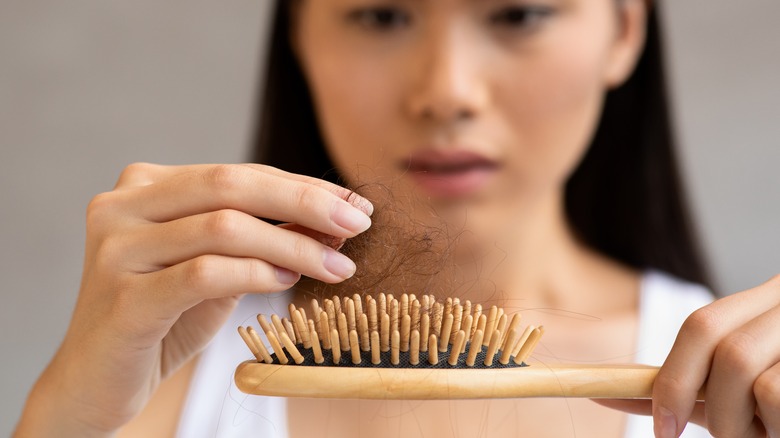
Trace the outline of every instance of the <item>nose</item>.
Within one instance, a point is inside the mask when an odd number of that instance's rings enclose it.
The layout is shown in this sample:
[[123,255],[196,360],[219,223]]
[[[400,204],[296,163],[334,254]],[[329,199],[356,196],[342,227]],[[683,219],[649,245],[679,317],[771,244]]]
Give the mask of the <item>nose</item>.
[[471,38],[456,29],[428,33],[418,45],[415,74],[408,101],[408,109],[411,116],[423,120],[442,123],[462,122],[476,118],[484,109],[488,102],[488,87],[486,79],[481,72],[479,49]]

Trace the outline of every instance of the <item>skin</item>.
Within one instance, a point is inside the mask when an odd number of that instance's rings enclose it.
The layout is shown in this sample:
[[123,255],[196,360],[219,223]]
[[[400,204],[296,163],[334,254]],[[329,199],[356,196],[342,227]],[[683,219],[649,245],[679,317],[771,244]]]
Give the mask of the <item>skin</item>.
[[[338,282],[354,273],[353,263],[316,239],[326,235],[342,238],[352,237],[370,226],[371,204],[358,197],[347,203],[348,191],[332,184],[258,165],[159,166],[140,163],[126,168],[114,190],[94,197],[87,211],[88,234],[83,282],[74,315],[61,347],[30,393],[16,436],[109,436],[140,413],[162,382],[199,352],[232,312],[241,294],[249,292],[260,293],[289,289],[303,273],[328,282]],[[257,220],[254,215],[298,223],[293,227],[275,227]]]
[[[389,3],[401,24],[380,27],[370,19],[378,3],[369,1],[333,0],[300,3],[296,12],[294,43],[310,85],[330,154],[341,169],[356,169],[348,177],[360,178],[364,172],[392,187],[395,196],[406,200],[426,196],[408,176],[408,170],[398,164],[422,150],[469,150],[501,163],[498,171],[482,190],[454,198],[433,196],[414,212],[421,221],[430,208],[453,227],[463,222],[474,238],[468,244],[489,246],[500,240],[508,251],[487,268],[507,303],[521,302],[528,307],[564,308],[601,317],[603,324],[589,324],[563,317],[533,315],[553,331],[544,338],[549,354],[580,360],[631,355],[636,325],[638,274],[583,247],[573,235],[563,215],[563,185],[587,148],[607,89],[621,82],[630,71],[643,39],[643,3],[631,2],[618,14],[612,1],[552,1],[528,4],[553,7],[554,15],[511,26],[490,21],[511,6],[509,2],[442,1]],[[582,400],[431,402],[336,402],[289,400],[293,436],[329,433],[345,436],[453,436],[455,429],[468,436],[527,433],[531,436],[566,436],[576,429],[579,435],[620,436],[625,417]],[[568,411],[573,420],[553,425],[543,419]],[[599,346],[605,335],[613,340],[611,352]],[[491,296],[475,294],[473,301],[485,301]],[[369,16],[355,21],[356,11]],[[570,333],[583,335],[575,340]]]
[[[506,1],[443,0],[429,1],[318,0],[297,2],[291,38],[310,84],[330,155],[348,179],[369,178],[388,183],[396,196],[424,200],[409,212],[424,221],[431,208],[446,222],[469,229],[476,238],[467,243],[478,247],[500,241],[507,256],[490,277],[508,300],[522,296],[524,307],[556,307],[599,317],[603,323],[589,325],[572,318],[535,315],[546,327],[545,354],[572,360],[630,356],[636,336],[638,273],[581,245],[571,233],[562,211],[563,185],[585,150],[606,93],[630,74],[644,39],[645,2],[636,0],[568,0],[543,0],[517,4],[550,6],[554,13],[518,30],[489,19],[514,3]],[[78,303],[63,343],[31,392],[15,436],[106,436],[143,430],[145,436],[170,435],[176,424],[159,422],[150,412],[175,420],[187,388],[193,360],[233,310],[241,294],[278,291],[291,287],[303,274],[333,284],[353,274],[354,264],[331,248],[369,228],[372,204],[332,184],[259,165],[160,166],[138,163],[127,168],[112,191],[97,196],[88,207],[84,272]],[[658,437],[677,436],[689,420],[705,425],[716,436],[780,436],[780,347],[772,334],[780,329],[780,276],[756,288],[722,299],[694,313],[686,322],[656,382],[652,402],[602,401],[615,409],[654,415]],[[397,436],[408,425],[428,436],[444,436],[472,423],[485,426],[465,434],[516,434],[519,424],[529,436],[588,436],[620,436],[625,418],[586,400],[557,402],[544,400],[403,404],[337,404],[297,400],[291,402],[290,427],[294,434],[348,433]],[[502,164],[484,188],[456,198],[429,197],[411,182],[398,164],[422,148],[467,148]],[[369,13],[372,6],[385,5],[412,18],[397,28],[378,30]],[[383,413],[362,419],[357,430],[344,425],[358,412]],[[320,417],[332,420],[330,431],[306,431]],[[570,411],[571,424],[550,424],[545,418],[555,418]],[[706,380],[706,404],[695,404],[696,393]],[[272,218],[288,224],[274,227],[254,217]]]
[[[392,2],[390,10],[412,22],[386,29],[370,24],[371,16],[354,19],[349,14],[370,11],[382,2],[332,0],[323,2],[301,2],[298,7],[293,41],[311,87],[329,151],[338,167],[354,179],[370,172],[370,178],[390,185],[397,199],[425,199],[414,212],[422,222],[433,207],[437,216],[456,228],[462,224],[476,237],[469,244],[490,247],[497,241],[508,242],[509,260],[491,277],[526,299],[553,277],[548,270],[581,247],[568,228],[563,211],[563,184],[585,152],[600,112],[605,91],[629,75],[644,37],[642,2],[632,0],[621,18],[610,0],[591,2],[560,0],[528,4],[550,6],[555,12],[550,18],[533,18],[520,25],[496,24],[489,20],[507,10],[510,2],[441,1],[433,2]],[[431,197],[417,189],[400,163],[422,150],[467,150],[499,162],[500,169],[485,188],[454,200]]]

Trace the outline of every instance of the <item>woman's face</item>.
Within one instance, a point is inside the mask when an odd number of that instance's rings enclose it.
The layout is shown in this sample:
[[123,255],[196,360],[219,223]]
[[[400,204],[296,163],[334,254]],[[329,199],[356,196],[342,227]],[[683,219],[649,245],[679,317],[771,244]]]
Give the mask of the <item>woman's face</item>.
[[522,212],[529,213],[561,203],[564,183],[584,153],[597,123],[606,90],[620,83],[630,72],[644,39],[644,0],[307,0],[296,3],[293,42],[311,89],[320,124],[331,157],[349,182],[379,181],[390,186],[395,194],[425,201],[444,216],[466,213],[471,228],[489,230]]

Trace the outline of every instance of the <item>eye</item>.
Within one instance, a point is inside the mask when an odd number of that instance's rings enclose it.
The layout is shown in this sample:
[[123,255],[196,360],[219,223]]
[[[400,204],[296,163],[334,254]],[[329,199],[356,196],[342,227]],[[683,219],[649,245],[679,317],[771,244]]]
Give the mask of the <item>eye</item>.
[[370,30],[383,31],[389,31],[407,26],[411,21],[410,15],[398,8],[390,6],[379,6],[375,7],[370,7],[362,8],[351,11],[348,15],[349,20]]
[[523,30],[530,30],[544,23],[544,21],[556,12],[553,8],[545,6],[517,6],[513,5],[502,8],[490,15],[489,20],[494,24],[509,28]]

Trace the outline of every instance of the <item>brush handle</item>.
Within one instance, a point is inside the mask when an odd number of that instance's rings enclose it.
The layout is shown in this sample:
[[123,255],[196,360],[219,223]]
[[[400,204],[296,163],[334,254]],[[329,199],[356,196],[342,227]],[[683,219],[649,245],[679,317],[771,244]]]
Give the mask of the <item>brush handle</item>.
[[236,385],[245,393],[270,396],[352,399],[412,399],[419,400],[541,397],[628,398],[651,398],[653,382],[660,368],[640,365],[550,365],[534,364],[529,367],[497,369],[356,368],[346,367],[277,365],[248,361],[239,365],[235,374]]

